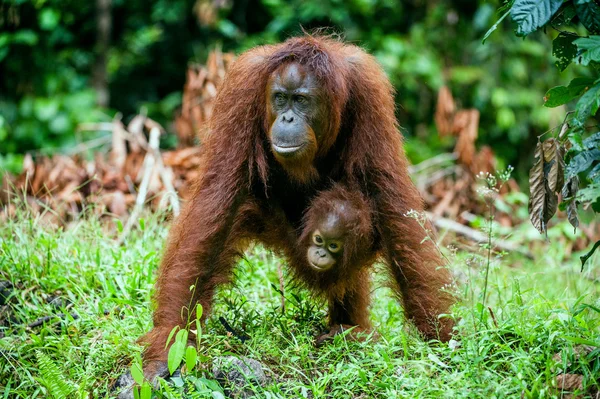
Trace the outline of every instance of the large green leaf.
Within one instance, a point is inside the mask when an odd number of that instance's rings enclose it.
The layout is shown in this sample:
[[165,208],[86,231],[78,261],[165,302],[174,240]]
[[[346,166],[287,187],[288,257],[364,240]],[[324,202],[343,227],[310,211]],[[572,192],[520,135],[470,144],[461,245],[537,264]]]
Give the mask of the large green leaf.
[[594,202],[600,198],[600,183],[594,183],[589,185],[583,189],[579,190],[577,198],[580,202]]
[[544,99],[544,106],[552,108],[563,105],[572,100],[577,96],[572,95],[568,87],[564,86],[557,86],[552,88],[545,94]]
[[593,86],[588,89],[581,97],[577,103],[576,108],[575,116],[573,119],[573,123],[579,126],[583,126],[586,122],[588,118],[595,115],[597,111],[600,106],[600,82],[596,82]]
[[569,25],[574,17],[576,16],[576,11],[574,5],[569,3],[563,3],[563,5],[560,9],[554,16],[551,21],[552,26],[557,28],[563,26]]
[[577,15],[582,24],[592,33],[600,33],[600,6],[593,0],[574,0],[574,3]]
[[574,78],[568,86],[557,86],[549,90],[546,94],[544,98],[545,101],[544,106],[549,107],[556,107],[565,104],[570,101],[579,96],[587,90],[593,85],[594,81],[589,78]]
[[594,79],[582,77],[579,77],[574,79],[569,83],[568,87],[571,93],[577,96],[582,94],[594,85]]
[[573,177],[579,173],[584,171],[591,167],[594,161],[600,160],[600,149],[594,149],[581,152],[573,157],[569,162],[566,169],[567,177]]
[[510,10],[511,17],[517,24],[516,34],[519,36],[525,36],[535,31],[546,24],[559,9],[563,2],[562,0],[516,0]]
[[555,65],[561,70],[559,71],[564,71],[572,61],[575,57],[577,53],[577,48],[573,42],[578,36],[573,35],[565,33],[560,33],[553,42],[552,54],[556,57]]
[[177,332],[174,342],[169,350],[168,355],[167,362],[170,375],[178,368],[182,361],[185,353],[185,348],[187,344],[188,330],[182,329]]
[[574,41],[574,44],[577,45],[579,52],[581,53],[579,57],[577,57],[577,61],[581,64],[585,66],[593,61],[600,62],[600,36],[596,35],[592,35],[592,36],[580,38]]
[[590,171],[588,175],[588,179],[593,182],[596,183],[600,184],[600,163],[599,163]]
[[584,149],[591,149],[600,148],[600,132],[596,132],[583,140],[582,145]]

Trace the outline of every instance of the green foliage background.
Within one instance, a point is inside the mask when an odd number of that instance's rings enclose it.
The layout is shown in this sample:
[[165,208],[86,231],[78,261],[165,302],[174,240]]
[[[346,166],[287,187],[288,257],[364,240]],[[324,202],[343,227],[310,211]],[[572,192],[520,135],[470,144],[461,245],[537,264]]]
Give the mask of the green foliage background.
[[[516,166],[518,176],[524,177],[529,166],[536,136],[561,122],[565,111],[543,108],[543,97],[548,88],[574,77],[572,65],[562,73],[552,65],[551,40],[558,32],[535,32],[532,39],[522,40],[511,33],[513,27],[508,17],[482,46],[481,40],[486,32],[499,18],[500,1],[482,1],[302,0],[188,0],[112,1],[113,26],[107,64],[111,99],[109,109],[97,108],[91,83],[92,69],[96,55],[96,11],[94,2],[50,0],[9,0],[0,4],[0,165],[13,171],[19,168],[22,152],[40,148],[51,151],[91,138],[92,133],[74,134],[77,123],[111,119],[118,110],[129,117],[145,105],[150,116],[165,124],[172,120],[174,111],[179,104],[188,61],[204,62],[207,52],[218,44],[226,51],[239,52],[259,44],[277,42],[306,30],[325,27],[364,47],[380,60],[397,89],[398,117],[408,138],[407,151],[416,163],[452,146],[451,142],[440,142],[433,121],[437,89],[447,83],[462,107],[474,107],[482,111],[479,144],[490,144],[502,161]],[[217,16],[210,24],[200,23],[196,12],[202,5],[212,7]],[[418,145],[413,145],[412,137],[419,137]]]

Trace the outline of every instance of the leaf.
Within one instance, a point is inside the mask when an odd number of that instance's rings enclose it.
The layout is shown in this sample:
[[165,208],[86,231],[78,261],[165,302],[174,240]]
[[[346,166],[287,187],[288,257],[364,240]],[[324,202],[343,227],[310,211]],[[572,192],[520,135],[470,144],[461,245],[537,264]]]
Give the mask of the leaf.
[[176,333],[178,332],[180,328],[179,326],[175,326],[170,332],[167,338],[167,340],[165,344],[165,348],[167,348],[169,345],[171,341],[171,340],[175,334]]
[[579,173],[584,171],[591,167],[594,161],[600,160],[600,149],[594,149],[590,150],[585,150],[572,157],[567,167],[567,177],[569,178],[578,174]]
[[176,369],[178,368],[182,361],[185,353],[185,348],[187,343],[188,331],[184,329],[180,329],[177,333],[174,344],[170,348],[168,353],[168,357],[167,361],[170,374],[173,374]]
[[554,64],[559,68],[560,71],[564,71],[572,61],[575,57],[577,53],[577,46],[573,42],[578,36],[561,33],[554,39],[553,44],[552,53],[557,59]]
[[563,203],[567,201],[566,213],[567,211],[567,217],[570,223],[576,230],[579,225],[579,222],[577,212],[577,203],[576,198],[579,187],[579,180],[578,176],[573,176],[572,178],[568,179],[561,192],[562,199]]
[[584,93],[594,84],[594,80],[589,78],[575,78],[570,82],[568,86],[557,86],[550,89],[544,97],[544,106],[551,108],[565,104]]
[[448,368],[451,367],[441,361],[439,357],[432,353],[431,352],[428,356],[429,360],[430,360],[439,366],[443,368]]
[[141,360],[140,362],[136,362],[131,365],[130,370],[131,375],[134,380],[137,384],[142,385],[144,381],[144,376],[143,371],[141,365]]
[[600,163],[599,163],[592,169],[588,175],[588,179],[596,183],[600,183]]
[[558,205],[558,198],[557,194],[562,188],[564,184],[564,156],[565,150],[554,138],[550,138],[542,143],[538,141],[535,152],[535,157],[538,159],[530,171],[530,178],[529,176],[530,188],[529,215],[532,223],[540,233],[546,233],[547,229],[547,224],[556,212]]
[[563,105],[574,99],[577,96],[573,96],[567,86],[556,86],[547,91],[544,97],[544,106],[551,108]]
[[152,389],[149,383],[147,382],[146,382],[141,386],[140,393],[140,399],[151,399],[152,393]]
[[600,132],[595,133],[583,140],[582,145],[584,149],[589,149],[600,148]]
[[582,77],[577,77],[579,78],[575,78],[569,83],[568,88],[572,95],[578,96],[584,93],[591,87],[594,85],[594,79]]
[[557,14],[552,18],[551,23],[553,27],[559,27],[565,25],[569,25],[574,17],[576,16],[576,11],[574,5],[565,2]]
[[196,364],[197,357],[197,353],[196,349],[192,346],[188,346],[185,351],[185,355],[186,369],[189,371],[193,370]]
[[600,33],[600,6],[592,0],[574,0],[574,4],[577,15],[582,24],[586,29],[592,33]]
[[579,126],[583,126],[586,122],[588,118],[595,115],[597,111],[600,106],[600,83],[596,81],[596,84],[587,90],[581,97],[577,102],[575,115],[573,119],[574,123]]
[[584,188],[579,191],[578,200],[581,202],[595,202],[600,196],[600,183],[593,183]]
[[551,193],[556,193],[561,191],[564,184],[564,172],[565,168],[564,159],[564,150],[554,138],[552,138],[543,142],[542,146],[544,157],[544,174],[547,181]]
[[584,37],[577,39],[573,42],[577,47],[580,54],[577,58],[578,62],[586,67],[591,61],[600,62],[600,36],[596,35],[593,35],[588,37]]
[[544,159],[541,141],[540,143],[539,140],[535,150],[535,156],[537,159],[530,171],[529,181],[530,185],[529,213],[531,222],[540,233],[546,233],[546,219],[545,219],[547,203],[546,198],[546,189],[547,183],[544,176]]
[[535,31],[546,24],[558,10],[562,4],[562,0],[516,0],[510,10],[511,17],[517,24],[516,34],[519,36],[525,36]]
[[581,263],[582,261],[582,266],[581,271],[583,271],[584,266],[588,259],[593,255],[596,250],[600,245],[600,240],[596,241],[596,242],[588,253],[580,257]]

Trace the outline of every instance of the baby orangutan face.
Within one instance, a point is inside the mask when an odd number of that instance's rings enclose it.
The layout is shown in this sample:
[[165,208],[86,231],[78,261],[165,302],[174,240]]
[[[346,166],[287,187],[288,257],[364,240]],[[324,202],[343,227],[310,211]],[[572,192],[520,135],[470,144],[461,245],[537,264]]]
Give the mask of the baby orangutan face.
[[330,269],[335,266],[338,261],[342,256],[344,248],[344,240],[345,232],[340,219],[337,214],[329,214],[325,222],[320,225],[312,234],[312,241],[307,251],[308,264],[314,269],[318,271],[325,271]]

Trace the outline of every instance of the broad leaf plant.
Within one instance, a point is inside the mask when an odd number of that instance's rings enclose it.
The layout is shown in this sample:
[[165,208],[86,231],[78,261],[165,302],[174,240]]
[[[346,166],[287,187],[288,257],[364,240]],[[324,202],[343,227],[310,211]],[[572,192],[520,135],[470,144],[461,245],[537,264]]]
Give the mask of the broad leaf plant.
[[[566,212],[568,220],[576,229],[579,225],[577,206],[591,207],[594,212],[600,212],[600,127],[596,116],[600,103],[600,0],[513,0],[505,3],[501,9],[502,15],[494,26],[487,33],[484,40],[496,29],[499,23],[509,15],[516,25],[515,34],[523,37],[541,29],[559,32],[553,42],[552,52],[556,59],[556,67],[563,72],[572,62],[589,68],[587,76],[574,78],[569,84],[549,89],[544,98],[544,107],[556,107],[575,101],[574,109],[568,113],[562,125],[549,131],[554,137],[543,139],[546,134],[540,135],[535,151],[535,161],[529,176],[530,190],[529,213],[532,224],[543,234],[547,234],[547,224],[559,207]],[[581,259],[582,267],[600,245],[599,239]]]

